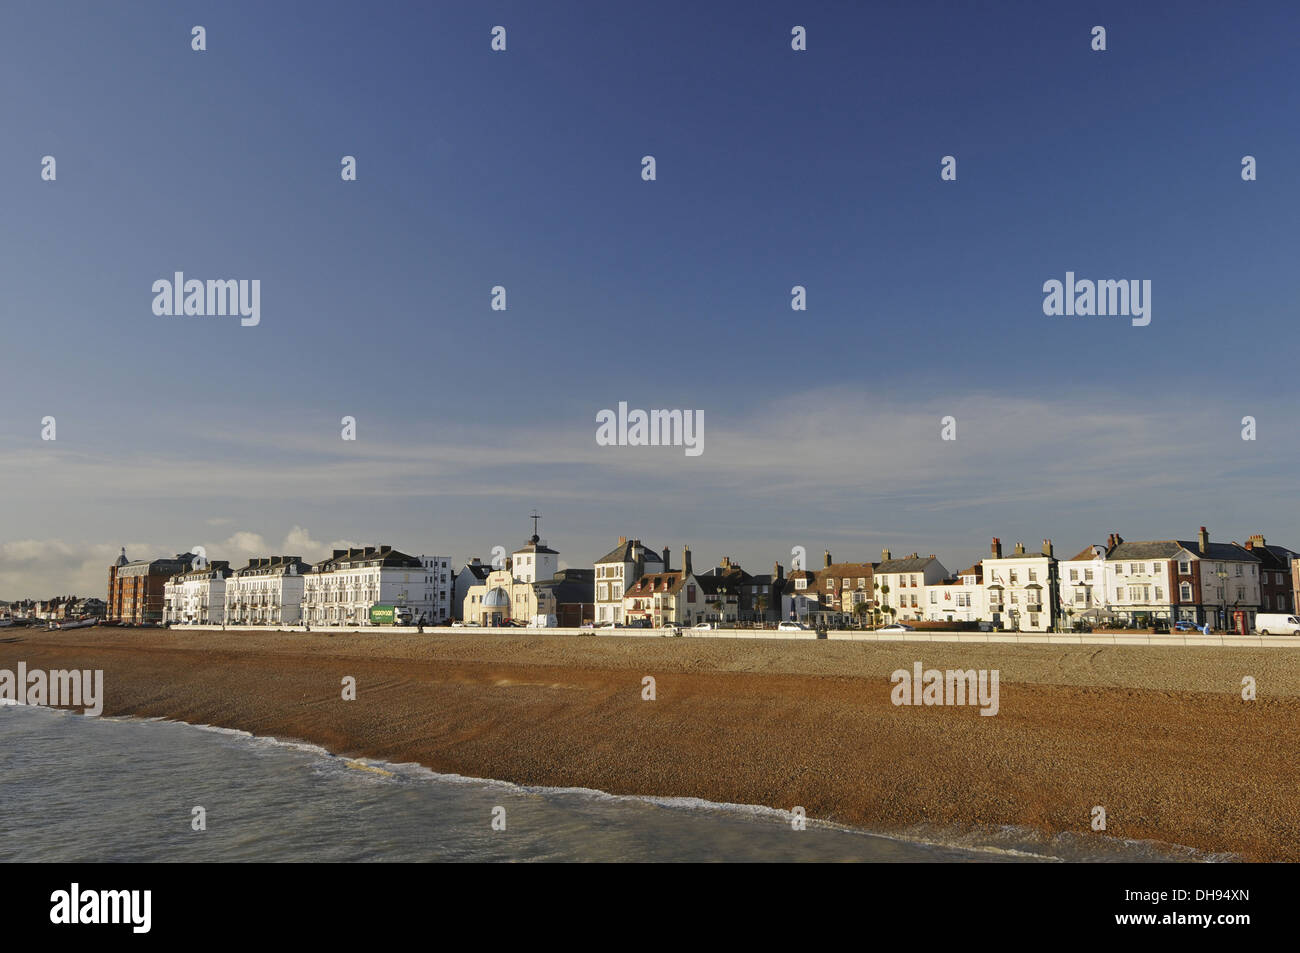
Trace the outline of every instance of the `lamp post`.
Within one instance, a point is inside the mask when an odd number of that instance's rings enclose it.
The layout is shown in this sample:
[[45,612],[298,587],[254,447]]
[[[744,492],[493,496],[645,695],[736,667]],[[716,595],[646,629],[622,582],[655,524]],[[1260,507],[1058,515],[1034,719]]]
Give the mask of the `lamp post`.
[[1221,583],[1221,598],[1223,603],[1222,616],[1222,627],[1226,632],[1227,626],[1227,582],[1228,574],[1226,569],[1221,569],[1215,572]]

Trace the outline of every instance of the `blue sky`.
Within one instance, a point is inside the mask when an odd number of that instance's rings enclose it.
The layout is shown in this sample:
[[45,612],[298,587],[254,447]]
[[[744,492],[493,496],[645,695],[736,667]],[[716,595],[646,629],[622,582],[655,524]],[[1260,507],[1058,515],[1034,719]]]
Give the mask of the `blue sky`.
[[[1298,433],[1289,395],[1295,336],[1297,92],[1293,4],[890,4],[552,4],[12,3],[0,11],[0,250],[5,266],[0,422],[0,598],[102,588],[104,555],[125,544],[133,557],[206,546],[213,558],[352,540],[463,558],[523,541],[533,506],[543,512],[543,533],[572,565],[588,564],[624,534],[765,570],[797,545],[852,560],[881,550],[935,552],[954,570],[979,557],[991,535],[1074,551],[1117,530],[1128,538],[1189,536],[1204,522],[1217,540],[1257,533],[1300,549],[1300,521],[1287,506]],[[179,269],[189,277],[261,279],[262,324],[242,329],[236,319],[154,316],[151,284]],[[1151,279],[1153,322],[1044,316],[1042,282],[1065,276]],[[704,410],[706,452],[594,445],[595,414],[618,405]],[[793,284],[808,287],[808,312],[789,310]],[[792,25],[808,27],[808,52],[790,51]],[[958,440],[939,442],[940,417],[957,417]],[[340,157],[357,156],[358,181],[340,181]],[[509,311],[489,310],[489,289],[507,287]],[[957,182],[940,182],[940,157],[957,157]],[[339,440],[341,416],[357,417],[358,441]],[[492,53],[489,30],[505,25],[509,50]],[[189,49],[193,24],[207,27],[207,52]],[[1093,24],[1107,27],[1107,52],[1089,49]],[[1258,157],[1259,181],[1240,180],[1245,154]],[[58,181],[40,180],[41,156],[56,156]],[[1242,416],[1258,418],[1258,441],[1240,440]],[[644,154],[657,157],[658,181],[640,180]],[[58,440],[40,441],[43,416],[57,417]]]

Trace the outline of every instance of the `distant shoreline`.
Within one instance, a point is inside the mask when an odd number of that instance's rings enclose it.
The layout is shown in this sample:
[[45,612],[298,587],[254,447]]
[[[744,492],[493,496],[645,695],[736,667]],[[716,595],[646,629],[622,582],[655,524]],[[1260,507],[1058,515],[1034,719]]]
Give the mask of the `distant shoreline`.
[[[1105,807],[1108,837],[1158,841],[1259,860],[1300,860],[1300,791],[1294,783],[1292,753],[1300,736],[1300,655],[1266,649],[1193,647],[1170,653],[1162,648],[1003,644],[814,642],[644,638],[600,639],[500,630],[437,635],[179,631],[96,627],[63,632],[21,629],[19,641],[0,643],[0,666],[104,669],[104,714],[161,717],[313,742],[342,756],[424,764],[436,772],[527,784],[804,809],[808,816],[906,837],[911,829],[1009,825],[1087,836],[1093,807]],[[1001,669],[1001,706],[996,717],[980,717],[975,708],[899,708],[890,703],[890,672],[918,661],[928,666]],[[1258,701],[1242,701],[1239,683],[1248,674],[1259,686]],[[341,700],[343,677],[357,679],[357,701]],[[644,677],[655,678],[656,700],[642,700]]]

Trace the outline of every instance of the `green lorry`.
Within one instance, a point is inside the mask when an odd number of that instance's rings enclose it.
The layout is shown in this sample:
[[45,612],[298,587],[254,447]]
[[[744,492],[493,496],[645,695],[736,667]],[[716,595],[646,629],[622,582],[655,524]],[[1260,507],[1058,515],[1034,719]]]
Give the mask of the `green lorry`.
[[371,625],[412,625],[414,616],[412,608],[404,605],[384,604],[374,604],[370,609],[369,616]]

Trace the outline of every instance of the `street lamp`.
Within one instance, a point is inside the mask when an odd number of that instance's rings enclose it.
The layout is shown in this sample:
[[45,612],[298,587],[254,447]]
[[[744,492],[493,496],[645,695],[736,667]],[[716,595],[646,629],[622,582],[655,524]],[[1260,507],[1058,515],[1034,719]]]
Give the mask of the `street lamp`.
[[1215,572],[1221,583],[1221,596],[1223,604],[1222,615],[1222,627],[1226,632],[1227,628],[1227,582],[1228,574],[1226,569],[1221,569]]

